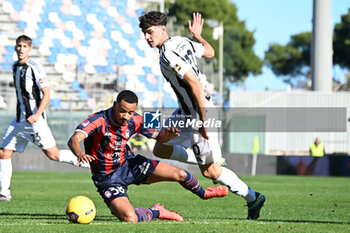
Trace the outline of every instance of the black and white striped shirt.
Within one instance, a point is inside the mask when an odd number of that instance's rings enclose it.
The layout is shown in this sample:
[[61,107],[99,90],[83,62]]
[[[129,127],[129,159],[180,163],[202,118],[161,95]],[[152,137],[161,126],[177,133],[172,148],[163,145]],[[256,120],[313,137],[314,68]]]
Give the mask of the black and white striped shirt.
[[49,86],[47,78],[42,66],[30,58],[29,58],[27,62],[21,65],[16,61],[13,65],[13,71],[14,85],[16,90],[17,98],[17,122],[25,120],[31,115],[36,112],[37,109],[40,104],[42,98],[42,94],[41,89]]
[[[197,105],[195,101],[190,88],[182,79],[186,72],[191,69],[196,76],[200,79],[202,75],[199,70],[197,65],[196,58],[202,57],[204,50],[204,46],[200,43],[194,42],[184,37],[172,37],[165,41],[162,46],[160,50],[160,63],[161,71],[166,80],[169,82],[175,93],[177,97],[179,105],[185,112],[185,114],[193,114],[192,110],[198,111]],[[205,84],[202,82],[203,86]]]

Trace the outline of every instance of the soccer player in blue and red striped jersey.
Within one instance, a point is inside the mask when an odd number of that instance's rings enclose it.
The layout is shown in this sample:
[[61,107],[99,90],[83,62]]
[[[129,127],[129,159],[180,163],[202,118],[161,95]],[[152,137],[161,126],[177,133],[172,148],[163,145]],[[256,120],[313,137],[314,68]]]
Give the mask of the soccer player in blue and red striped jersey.
[[[90,162],[92,175],[92,179],[98,191],[114,215],[120,220],[134,222],[149,221],[153,218],[167,219],[179,221],[183,221],[182,216],[174,212],[166,210],[163,206],[156,204],[151,207],[146,209],[140,208],[133,208],[129,200],[127,193],[128,184],[149,184],[162,181],[173,181],[178,182],[185,188],[189,190],[203,199],[209,199],[213,197],[219,197],[228,195],[228,188],[225,186],[211,187],[205,190],[200,185],[197,179],[188,172],[184,170],[163,162],[146,158],[140,155],[135,155],[127,144],[130,137],[136,133],[141,134],[149,138],[153,138],[161,142],[165,142],[179,135],[179,130],[170,128],[159,131],[144,128],[143,117],[135,113],[138,102],[137,96],[131,91],[125,90],[120,93],[111,108],[91,115],[78,126],[75,132],[68,142],[68,146],[77,157],[79,162]],[[85,152],[81,149],[80,142],[84,141]]]

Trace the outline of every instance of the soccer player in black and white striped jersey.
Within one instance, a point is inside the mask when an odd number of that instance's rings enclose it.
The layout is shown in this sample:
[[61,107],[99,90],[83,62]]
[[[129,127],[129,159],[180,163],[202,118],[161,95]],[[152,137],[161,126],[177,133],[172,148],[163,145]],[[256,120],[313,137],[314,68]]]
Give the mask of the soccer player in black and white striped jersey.
[[[160,67],[163,75],[172,87],[178,99],[179,107],[167,121],[182,121],[189,117],[191,119],[198,119],[203,122],[208,119],[207,112],[209,107],[213,107],[210,97],[205,94],[202,76],[197,65],[196,59],[201,57],[210,58],[214,57],[214,48],[201,36],[204,21],[199,13],[193,13],[193,22],[188,21],[188,26],[189,32],[196,42],[180,36],[170,37],[166,31],[167,15],[161,12],[156,11],[152,11],[142,15],[139,19],[140,23],[139,25],[149,46],[153,48],[158,47],[160,54]],[[200,125],[198,129],[191,128],[182,129],[179,136],[166,143],[157,142],[153,151],[157,157],[176,160],[189,163],[196,162],[204,176],[211,179],[215,182],[223,184],[229,187],[231,192],[242,197],[247,201],[248,211],[248,215],[247,219],[258,219],[261,208],[266,200],[265,196],[251,189],[241,180],[237,176],[234,172],[220,165],[219,162],[223,160],[220,146],[218,139],[217,132],[209,132],[207,128]]]
[[[10,190],[10,186],[12,173],[12,165],[11,158],[14,151],[23,152],[27,146],[28,142],[32,142],[41,148],[45,155],[52,160],[69,163],[77,166],[77,157],[69,150],[58,150],[55,140],[47,123],[46,118],[45,109],[49,103],[50,99],[50,92],[49,83],[42,66],[29,57],[32,47],[32,42],[31,38],[25,35],[21,35],[16,40],[15,50],[17,54],[18,60],[13,65],[13,77],[17,98],[17,113],[15,118],[8,127],[5,133],[0,149],[0,201],[12,201]],[[89,167],[88,164],[84,164],[83,167]]]

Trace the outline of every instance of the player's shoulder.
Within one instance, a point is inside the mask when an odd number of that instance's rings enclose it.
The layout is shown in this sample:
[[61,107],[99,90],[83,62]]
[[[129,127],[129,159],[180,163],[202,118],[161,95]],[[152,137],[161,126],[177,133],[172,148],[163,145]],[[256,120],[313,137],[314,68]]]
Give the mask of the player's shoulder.
[[12,70],[18,63],[18,61],[15,61],[12,65]]
[[41,72],[45,71],[43,70],[43,66],[38,62],[35,60],[31,58],[29,58],[29,59],[26,63],[28,66],[32,68]]
[[94,113],[88,116],[88,120],[89,118],[91,122],[92,120],[92,122],[95,121],[107,120],[109,112],[108,114],[108,111],[109,109],[105,110],[102,110]]
[[187,41],[188,39],[188,38],[181,36],[173,36],[175,37],[171,37],[168,39],[172,42],[176,43],[180,43],[184,41]]
[[179,36],[175,36],[177,37],[172,37],[170,38],[165,42],[162,50],[161,53],[167,57],[171,57],[175,54],[182,56],[188,49],[192,49],[191,44],[190,46],[190,41],[188,38]]
[[141,116],[139,113],[135,112],[133,116],[133,117],[137,117]]
[[179,45],[184,44],[186,44],[188,41],[189,40],[185,37],[177,36],[173,37],[172,37],[167,40],[164,44],[165,49],[168,50],[168,49],[171,50],[175,50],[179,49]]
[[133,116],[132,117],[132,118],[135,123],[139,123],[143,121],[143,116],[139,114],[136,112],[135,112]]
[[81,127],[86,128],[90,126],[88,125],[93,125],[93,128],[104,127],[107,125],[108,119],[106,111],[102,110],[103,111],[96,112],[88,116],[84,121],[80,123],[79,127]]
[[30,57],[26,63],[28,66],[38,67],[42,67],[40,66],[42,65],[35,60],[31,58]]
[[94,115],[98,118],[106,118],[106,119],[110,117],[112,117],[112,107],[107,109],[101,110],[99,111],[94,113],[93,115]]

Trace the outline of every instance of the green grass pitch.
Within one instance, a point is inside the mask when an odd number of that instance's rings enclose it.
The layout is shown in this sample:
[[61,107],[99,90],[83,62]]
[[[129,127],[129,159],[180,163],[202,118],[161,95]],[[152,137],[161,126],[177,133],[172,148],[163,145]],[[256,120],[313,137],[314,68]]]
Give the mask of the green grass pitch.
[[[12,192],[13,202],[0,202],[0,232],[126,232],[250,232],[350,232],[350,178],[330,177],[265,176],[240,176],[243,180],[253,188],[262,192],[266,195],[267,201],[261,212],[261,217],[257,220],[246,220],[247,208],[243,199],[232,194],[225,197],[204,201],[183,188],[178,183],[161,183],[150,185],[130,186],[128,193],[133,206],[147,208],[158,202],[170,209],[181,213],[184,218],[184,222],[156,220],[146,223],[129,223],[121,222],[111,215],[107,207],[93,185],[89,172],[51,172],[15,171],[12,178]],[[70,224],[65,218],[65,206],[70,199],[78,195],[85,195],[92,199],[96,205],[97,213],[95,220],[89,225]],[[211,181],[204,178],[200,175],[196,175],[204,188],[212,185]]]

